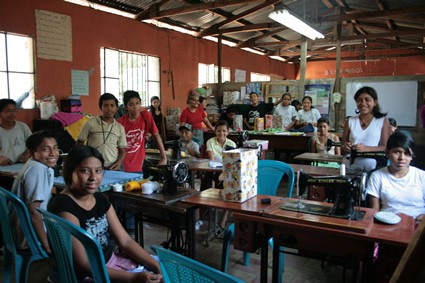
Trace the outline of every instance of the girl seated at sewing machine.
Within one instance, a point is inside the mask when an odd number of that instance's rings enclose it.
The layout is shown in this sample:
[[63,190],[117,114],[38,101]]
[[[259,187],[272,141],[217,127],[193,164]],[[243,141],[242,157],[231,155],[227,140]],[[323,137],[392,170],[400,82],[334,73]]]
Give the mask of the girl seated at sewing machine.
[[[322,117],[317,120],[317,126],[318,130],[317,134],[312,137],[312,142],[311,151],[314,153],[328,154],[335,155],[341,155],[341,151],[339,146],[333,146],[335,145],[329,146],[328,144],[328,140],[337,143],[340,141],[339,137],[333,133],[329,133],[329,127],[330,123],[328,119]],[[319,162],[318,166],[337,168],[339,168],[339,164],[335,162]]]
[[422,220],[425,213],[425,171],[419,169],[410,165],[414,155],[415,144],[409,132],[403,131],[397,131],[389,137],[386,147],[386,154],[390,162],[389,166],[380,169],[372,173],[368,181],[367,190],[370,206],[378,210],[390,211],[396,213],[400,212],[414,217],[417,223]]

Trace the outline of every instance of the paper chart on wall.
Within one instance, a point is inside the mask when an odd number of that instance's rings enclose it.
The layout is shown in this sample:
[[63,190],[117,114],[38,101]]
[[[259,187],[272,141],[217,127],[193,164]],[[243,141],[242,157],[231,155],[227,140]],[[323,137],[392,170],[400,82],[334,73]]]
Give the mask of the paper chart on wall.
[[37,43],[37,57],[46,59],[50,59],[68,61],[72,61],[72,26],[71,17],[66,15],[51,12],[42,10],[36,10],[36,21]]

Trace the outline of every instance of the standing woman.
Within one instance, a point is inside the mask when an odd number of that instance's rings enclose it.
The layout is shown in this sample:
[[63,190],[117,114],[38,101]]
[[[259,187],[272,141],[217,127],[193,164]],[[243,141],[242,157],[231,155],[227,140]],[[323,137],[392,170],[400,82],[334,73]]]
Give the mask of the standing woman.
[[307,126],[307,124],[312,124],[310,125],[314,127],[314,131],[317,131],[317,120],[321,118],[321,116],[320,112],[316,109],[312,107],[312,98],[309,96],[304,96],[302,100],[302,109],[298,111],[295,124],[296,128],[303,128]]
[[[345,123],[343,135],[343,144],[341,148],[343,154],[350,154],[352,150],[363,151],[384,151],[386,147],[387,141],[390,134],[390,127],[388,119],[384,117],[387,115],[381,112],[378,102],[378,97],[376,91],[370,87],[366,86],[361,88],[355,93],[354,97],[357,107],[356,112],[358,115],[351,117]],[[346,162],[346,165],[355,170],[369,171],[376,167],[376,160],[369,158],[356,158],[351,165]]]
[[199,94],[191,91],[188,96],[187,102],[188,106],[187,108],[183,110],[179,119],[181,125],[187,123],[193,126],[193,136],[200,141],[200,145],[204,144],[204,141],[202,127],[202,122],[204,122],[209,129],[213,131],[215,130],[208,119],[206,113],[200,105],[199,98]]
[[[165,126],[164,117],[162,113],[160,100],[158,96],[152,96],[150,100],[151,104],[149,108],[155,123],[158,129],[158,131],[163,141],[167,140],[166,139]],[[151,143],[155,143],[155,142],[152,138]],[[157,148],[156,144],[152,147]]]
[[284,131],[287,131],[291,129],[295,123],[295,118],[297,114],[295,107],[290,104],[291,100],[291,94],[287,92],[282,95],[281,99],[281,103],[276,106],[274,111],[274,115],[278,115],[283,116],[284,124]]

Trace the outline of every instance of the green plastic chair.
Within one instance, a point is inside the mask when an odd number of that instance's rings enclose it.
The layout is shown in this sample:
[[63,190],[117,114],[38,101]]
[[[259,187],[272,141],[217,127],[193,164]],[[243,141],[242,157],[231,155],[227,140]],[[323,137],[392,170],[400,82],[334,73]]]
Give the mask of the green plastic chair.
[[151,246],[151,248],[159,258],[160,267],[164,278],[164,283],[189,283],[193,282],[195,283],[199,282],[206,283],[242,283],[244,281],[229,275],[211,267],[184,256],[172,251],[159,246]]
[[60,283],[67,283],[78,282],[74,268],[72,250],[72,236],[74,237],[82,243],[88,256],[93,279],[96,282],[109,283],[110,281],[107,271],[104,256],[101,247],[95,238],[86,231],[72,223],[52,213],[42,209],[37,209],[42,215],[44,224],[45,224],[50,245],[56,261],[56,266]]
[[[257,194],[265,195],[276,196],[278,187],[282,178],[286,174],[288,177],[288,197],[291,197],[295,179],[295,174],[291,166],[283,162],[275,160],[258,160],[258,172],[262,174],[258,174],[257,189]],[[227,273],[229,255],[230,243],[234,238],[235,228],[233,223],[225,230],[223,241],[222,256],[221,271]],[[282,282],[282,274],[284,270],[284,254],[281,252],[279,255],[279,272],[278,283]],[[244,251],[243,256],[243,265],[248,267],[250,259],[250,253]],[[269,238],[269,244],[273,251],[273,238]],[[281,251],[284,249],[281,246]]]
[[[12,262],[15,261],[15,282],[23,283],[27,281],[29,269],[31,263],[38,260],[47,259],[48,257],[37,237],[32,225],[27,207],[22,200],[17,197],[16,195],[5,189],[0,187],[0,224],[4,247],[4,269],[3,282],[7,283],[11,282]],[[8,205],[15,210],[22,230],[26,238],[28,248],[23,250],[18,248],[15,241],[14,230],[15,228],[11,226],[10,219],[10,211]]]

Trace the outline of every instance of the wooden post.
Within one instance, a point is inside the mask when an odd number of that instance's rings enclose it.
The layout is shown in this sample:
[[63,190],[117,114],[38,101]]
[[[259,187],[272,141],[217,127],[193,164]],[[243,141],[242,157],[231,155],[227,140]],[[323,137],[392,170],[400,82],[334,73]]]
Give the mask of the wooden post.
[[305,36],[302,36],[301,44],[300,59],[300,74],[299,91],[298,95],[301,100],[304,95],[304,91],[306,72],[306,67],[307,61],[306,63],[307,51],[307,41]]
[[222,34],[219,34],[218,39],[217,46],[218,44],[218,50],[217,48],[218,54],[217,62],[218,68],[218,79],[217,96],[217,100],[219,97],[222,98],[222,69],[221,71],[222,65]]

